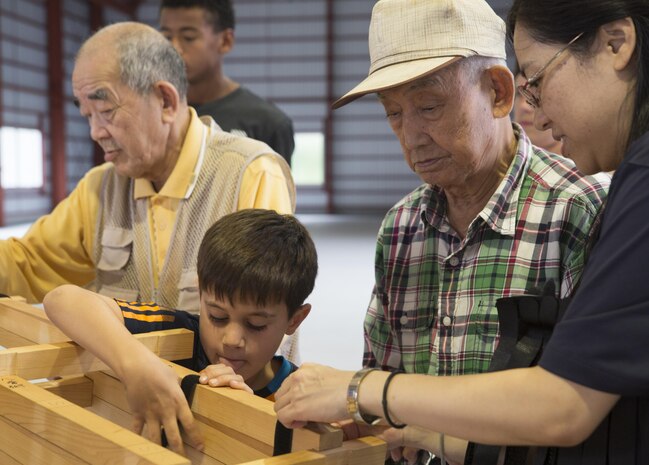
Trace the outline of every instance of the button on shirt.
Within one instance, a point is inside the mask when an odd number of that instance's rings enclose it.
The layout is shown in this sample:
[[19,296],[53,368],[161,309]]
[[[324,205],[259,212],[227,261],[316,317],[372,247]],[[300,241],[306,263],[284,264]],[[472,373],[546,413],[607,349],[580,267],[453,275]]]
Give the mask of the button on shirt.
[[445,217],[446,201],[443,189],[427,185],[420,186],[392,208],[385,217],[378,236],[375,260],[375,286],[364,324],[365,344],[364,365],[424,374],[447,375],[479,373],[487,370],[498,339],[498,317],[495,305],[497,298],[520,294],[553,279],[562,297],[569,294],[579,278],[584,258],[584,247],[590,227],[604,198],[610,180],[608,176],[588,177],[580,175],[571,160],[533,147],[518,125],[513,125],[518,140],[517,151],[505,176],[487,204],[470,225],[465,238],[457,235]]

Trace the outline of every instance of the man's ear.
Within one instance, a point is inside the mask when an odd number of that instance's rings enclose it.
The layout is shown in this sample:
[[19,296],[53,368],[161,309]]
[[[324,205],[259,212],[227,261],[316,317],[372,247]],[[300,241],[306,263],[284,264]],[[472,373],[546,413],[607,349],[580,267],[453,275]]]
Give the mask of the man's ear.
[[497,65],[489,68],[485,71],[492,97],[492,113],[495,118],[503,118],[508,116],[512,110],[515,93],[514,77],[510,70],[506,67],[502,65]]
[[311,310],[311,304],[304,304],[295,311],[290,319],[289,318],[288,326],[285,332],[288,335],[292,335],[297,329],[306,317],[307,317]]
[[613,60],[613,66],[616,71],[623,71],[631,62],[633,58],[636,46],[636,33],[635,26],[631,18],[628,17],[623,19],[617,20],[603,25],[598,32],[599,35],[606,45],[608,51]]
[[154,84],[154,89],[161,105],[163,122],[168,123],[175,121],[180,105],[180,97],[175,87],[169,81],[159,81]]
[[227,28],[220,32],[219,50],[220,54],[224,55],[228,53],[233,49],[235,41],[234,30],[231,28]]

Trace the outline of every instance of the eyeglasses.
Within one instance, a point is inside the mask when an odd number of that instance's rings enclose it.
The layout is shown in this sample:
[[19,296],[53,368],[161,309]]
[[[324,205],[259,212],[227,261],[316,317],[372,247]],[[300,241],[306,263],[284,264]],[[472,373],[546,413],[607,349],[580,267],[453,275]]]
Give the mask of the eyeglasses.
[[539,108],[541,103],[540,100],[540,96],[533,92],[530,88],[536,84],[542,78],[543,74],[550,65],[565,51],[585,33],[582,32],[575,37],[564,47],[559,50],[551,59],[523,84],[517,87],[520,94],[524,97],[528,104],[534,108]]

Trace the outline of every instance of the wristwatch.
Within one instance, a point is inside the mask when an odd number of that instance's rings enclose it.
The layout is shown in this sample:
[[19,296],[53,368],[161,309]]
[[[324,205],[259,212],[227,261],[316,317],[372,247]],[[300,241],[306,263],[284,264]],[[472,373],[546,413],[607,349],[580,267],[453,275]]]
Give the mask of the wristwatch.
[[356,423],[363,423],[371,425],[375,425],[380,421],[380,417],[372,415],[363,414],[360,410],[358,400],[358,392],[360,384],[364,377],[372,371],[378,370],[375,368],[365,368],[356,372],[351,379],[347,391],[347,398],[346,400],[348,413]]

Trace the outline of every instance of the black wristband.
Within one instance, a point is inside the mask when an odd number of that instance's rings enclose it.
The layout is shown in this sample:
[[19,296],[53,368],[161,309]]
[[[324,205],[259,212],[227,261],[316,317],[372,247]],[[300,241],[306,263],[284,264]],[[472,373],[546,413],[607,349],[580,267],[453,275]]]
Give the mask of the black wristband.
[[387,396],[388,388],[394,376],[398,374],[403,374],[403,371],[398,370],[390,373],[386,380],[383,388],[382,401],[382,406],[385,419],[390,426],[397,429],[401,429],[407,426],[406,424],[398,424],[393,421],[390,417],[388,409],[388,405]]

